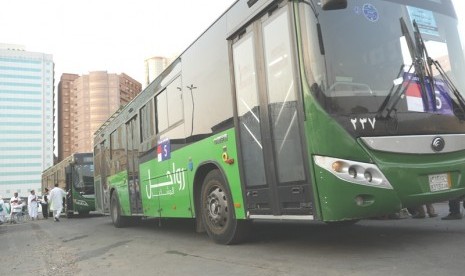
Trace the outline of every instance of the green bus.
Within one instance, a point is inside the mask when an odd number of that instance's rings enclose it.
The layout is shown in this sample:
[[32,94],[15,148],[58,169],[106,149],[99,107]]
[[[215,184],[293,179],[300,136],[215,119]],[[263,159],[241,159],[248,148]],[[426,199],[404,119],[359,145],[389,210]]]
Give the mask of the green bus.
[[246,235],[250,220],[318,220],[330,223],[349,224],[361,219],[395,212],[402,208],[457,198],[465,194],[465,102],[460,93],[465,91],[465,62],[454,9],[451,0],[347,0],[241,0],[236,2],[197,39],[159,76],[131,102],[119,110],[94,134],[96,210],[110,215],[115,226],[119,228],[139,218],[195,218],[197,232],[205,231],[216,243],[229,244],[238,242]]
[[75,153],[66,158],[59,163],[45,170],[42,174],[42,185],[41,189],[43,193],[47,187],[50,191],[56,183],[59,187],[68,192],[64,205],[63,211],[70,217],[77,213],[81,215],[87,215],[91,211],[95,211],[94,174],[93,153]]

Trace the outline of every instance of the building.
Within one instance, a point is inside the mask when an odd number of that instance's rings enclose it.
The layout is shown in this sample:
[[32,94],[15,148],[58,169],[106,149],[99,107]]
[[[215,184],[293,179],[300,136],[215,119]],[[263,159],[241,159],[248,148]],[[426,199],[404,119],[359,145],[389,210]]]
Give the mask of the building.
[[33,188],[40,193],[41,181],[41,174],[43,170],[53,165],[54,159],[54,129],[54,64],[52,55],[26,51],[23,45],[0,44],[0,195],[4,197],[10,197],[14,192],[18,192],[20,196],[27,196],[29,191]]
[[73,81],[80,77],[76,74],[65,74],[67,73],[61,75],[60,81],[58,85],[57,107],[58,127],[58,160],[60,161],[72,154],[70,145],[71,141],[71,127],[70,123],[71,113],[70,114],[71,106],[71,101],[72,89]]
[[144,61],[145,67],[145,86],[148,86],[156,77],[160,75],[167,66],[171,63],[172,59],[168,59],[170,58],[155,56],[157,57],[152,57],[147,59]]
[[105,71],[90,72],[88,75],[62,74],[58,87],[58,158],[59,162],[73,153],[93,152],[93,134],[114,112],[134,98],[142,89],[141,84],[124,73],[120,74],[109,74]]

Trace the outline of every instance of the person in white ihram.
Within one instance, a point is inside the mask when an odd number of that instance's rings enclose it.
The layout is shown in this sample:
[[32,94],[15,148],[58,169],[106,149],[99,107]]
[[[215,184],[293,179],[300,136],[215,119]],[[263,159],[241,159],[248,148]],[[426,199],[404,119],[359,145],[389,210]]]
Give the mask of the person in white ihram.
[[6,211],[6,207],[3,199],[1,195],[0,196],[0,225],[4,223],[5,219]]
[[15,192],[13,197],[10,200],[10,223],[17,223],[17,217],[20,212],[21,212],[22,208],[22,204],[21,200],[18,195],[18,192]]
[[31,189],[30,194],[28,197],[28,212],[31,219],[32,220],[33,220],[37,219],[38,211],[38,204],[37,197],[34,190],[32,190]]
[[50,209],[53,211],[54,221],[58,223],[60,215],[63,208],[63,199],[66,195],[66,192],[62,189],[58,187],[58,183],[56,183],[54,188],[50,191],[49,198],[48,198],[50,205]]

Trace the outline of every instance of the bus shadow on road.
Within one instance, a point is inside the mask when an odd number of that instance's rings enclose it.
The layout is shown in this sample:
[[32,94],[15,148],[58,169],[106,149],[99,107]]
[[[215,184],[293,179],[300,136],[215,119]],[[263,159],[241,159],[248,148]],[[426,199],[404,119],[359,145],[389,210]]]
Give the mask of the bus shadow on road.
[[[408,219],[402,220],[363,220],[353,225],[347,226],[340,226],[330,225],[320,222],[296,222],[254,221],[251,225],[250,233],[242,245],[256,245],[291,244],[297,248],[324,247],[352,248],[356,247],[366,249],[383,247],[384,248],[395,248],[403,244],[419,244],[426,243],[430,245],[439,244],[443,245],[448,242],[454,243],[450,235],[463,235],[465,231],[465,225],[459,221],[449,222],[441,221],[440,218],[421,220]],[[173,236],[184,239],[199,239],[209,241],[208,236],[204,233],[195,233],[195,219],[143,219],[132,223],[127,228],[138,231],[154,231],[159,235]],[[108,217],[108,224],[111,225],[111,219]]]
[[427,221],[421,221],[409,219],[400,221],[361,221],[356,224],[348,226],[334,226],[319,222],[301,223],[254,222],[251,236],[248,243],[258,244],[263,243],[294,243],[298,246],[304,247],[309,246],[313,247],[318,246],[332,246],[354,248],[354,246],[365,248],[378,248],[381,246],[384,248],[395,248],[403,244],[425,244],[434,245],[435,243],[443,245],[445,241],[453,243],[453,239],[450,238],[450,234],[463,235],[465,231],[462,223],[453,225],[447,224],[439,219]]

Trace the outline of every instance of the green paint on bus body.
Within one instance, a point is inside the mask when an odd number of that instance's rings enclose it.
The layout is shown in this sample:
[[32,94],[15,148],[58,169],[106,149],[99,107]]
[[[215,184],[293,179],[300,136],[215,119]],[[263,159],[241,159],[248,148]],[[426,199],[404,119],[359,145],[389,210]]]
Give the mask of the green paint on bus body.
[[[465,189],[465,179],[459,177],[464,174],[465,153],[461,152],[445,154],[415,155],[377,152],[367,148],[349,135],[317,102],[311,92],[312,80],[308,79],[306,72],[303,48],[302,50],[303,40],[300,29],[301,21],[298,2],[294,3],[295,24],[297,32],[299,67],[306,120],[304,124],[307,147],[307,153],[309,157],[309,169],[312,176],[312,185],[314,196],[314,214],[320,219],[326,221],[333,221],[345,219],[364,218],[397,211],[402,207],[409,207],[422,204],[426,201],[431,202],[437,202],[462,195]],[[368,163],[376,164],[392,185],[394,190],[359,185],[346,182],[339,179],[332,174],[314,164],[313,155],[328,156]],[[452,185],[450,190],[435,192],[430,192],[428,180],[428,174],[450,172]],[[362,206],[357,205],[355,198],[359,195],[369,195],[372,201]]]
[[89,213],[91,211],[95,211],[95,196],[94,194],[86,196],[80,195],[82,194],[74,189],[73,188],[72,193],[73,205],[72,203],[73,212],[77,212],[83,214]]
[[128,180],[128,175],[127,171],[122,171],[120,172],[115,174],[109,177],[108,176],[108,181],[110,188],[110,189],[112,196],[113,196],[116,192],[118,197],[122,213],[123,216],[127,216],[131,215],[129,199]]
[[[393,190],[364,186],[343,181],[314,164],[313,158],[309,158],[310,168],[313,173],[313,186],[315,197],[315,204],[317,216],[323,221],[332,221],[353,218],[361,218],[375,216],[396,211],[403,207],[414,207],[429,202],[439,202],[462,195],[465,191],[465,179],[459,177],[465,173],[465,152],[433,154],[406,154],[379,152],[368,148],[362,143],[354,139],[316,103],[305,81],[303,87],[307,120],[305,126],[309,157],[317,155],[334,157],[368,163],[376,164],[393,187]],[[435,192],[430,191],[427,175],[449,173],[452,185],[451,189]],[[355,198],[360,195],[366,196],[373,200],[362,206],[357,205]]]
[[[461,176],[465,174],[465,151],[450,153],[415,155],[379,152],[371,150],[370,154],[373,160],[379,167],[391,183],[394,189],[398,194],[403,206],[409,207],[423,204],[426,202],[440,202],[455,197],[465,194],[465,179]],[[451,185],[450,189],[439,191],[431,191],[428,176],[436,174],[449,174]],[[366,146],[361,143],[362,147]]]
[[[172,152],[169,159],[161,161],[154,159],[141,163],[139,168],[140,176],[140,188],[143,210],[143,215],[150,217],[190,218],[195,216],[194,180],[196,175],[203,166],[215,166],[223,172],[229,187],[235,208],[236,219],[245,219],[244,203],[239,173],[235,134],[234,129],[230,129]],[[123,171],[109,177],[108,182],[113,193],[117,191],[123,216],[131,216],[128,189],[128,172]],[[232,164],[226,163],[223,158],[225,152],[230,160],[235,160]]]

